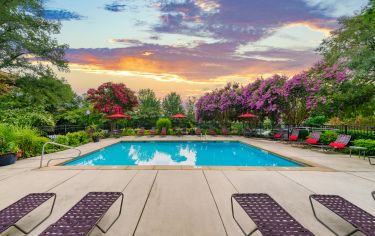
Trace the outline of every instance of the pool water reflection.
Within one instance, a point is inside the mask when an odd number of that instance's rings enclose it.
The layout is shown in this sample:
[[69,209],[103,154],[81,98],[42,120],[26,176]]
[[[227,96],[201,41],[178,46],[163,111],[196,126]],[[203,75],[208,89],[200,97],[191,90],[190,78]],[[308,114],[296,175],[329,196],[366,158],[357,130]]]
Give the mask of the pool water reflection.
[[97,166],[115,166],[170,165],[197,166],[271,166],[294,167],[300,167],[302,165],[263,150],[238,142],[198,142],[200,141],[190,142],[182,141],[180,142],[121,142],[92,153],[72,161],[65,164],[65,166],[78,166],[82,165]]

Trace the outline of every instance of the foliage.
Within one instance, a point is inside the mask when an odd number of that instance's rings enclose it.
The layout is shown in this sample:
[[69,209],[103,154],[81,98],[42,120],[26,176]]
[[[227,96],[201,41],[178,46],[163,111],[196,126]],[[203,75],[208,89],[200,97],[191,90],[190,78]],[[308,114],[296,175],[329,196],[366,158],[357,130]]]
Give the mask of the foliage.
[[6,153],[10,151],[16,152],[19,151],[19,157],[25,158],[35,156],[40,154],[43,146],[45,142],[51,141],[47,138],[39,136],[41,135],[35,129],[25,128],[15,126],[7,124],[0,124],[0,153]]
[[335,141],[337,138],[338,134],[336,132],[330,131],[326,131],[322,133],[320,137],[320,141],[319,142],[323,144],[328,144]]
[[64,145],[73,146],[77,146],[90,142],[90,139],[87,133],[83,131],[81,131],[77,132],[69,133],[65,135],[58,135],[55,141],[56,142]]
[[10,74],[6,73],[4,73],[0,71],[0,96],[4,95],[8,92],[14,87],[15,83],[15,77]]
[[306,139],[304,138],[308,137],[309,133],[309,131],[305,129],[300,129],[299,132],[299,139]]
[[157,99],[155,93],[150,89],[141,89],[138,93],[138,97],[139,103],[138,112],[132,116],[133,120],[132,123],[146,127],[151,128],[156,122],[156,120],[160,117],[161,113],[161,104],[159,99]]
[[164,116],[169,117],[175,115],[175,114],[184,113],[184,108],[183,108],[181,99],[180,95],[174,92],[171,92],[165,96],[162,103],[162,107]]
[[272,128],[272,123],[271,118],[270,120],[267,116],[263,121],[263,125],[264,129],[269,130],[273,129]]
[[351,17],[347,17],[339,19],[339,28],[333,32],[331,36],[323,42],[318,50],[323,55],[326,62],[331,65],[340,62],[349,68],[352,73],[351,79],[339,90],[339,93],[333,93],[332,99],[341,107],[337,110],[340,114],[340,117],[348,117],[352,118],[359,115],[368,116],[373,116],[375,109],[375,19],[375,1],[371,0],[367,6],[359,13]]
[[70,109],[59,113],[60,114],[56,115],[57,123],[59,125],[69,124],[70,125],[78,125],[83,126],[89,124],[101,125],[108,121],[105,118],[104,114],[98,112],[94,110],[93,106],[87,102],[83,102],[78,106]]
[[206,93],[204,96],[200,97],[196,103],[196,120],[199,124],[203,121],[210,121],[214,119],[219,121],[222,126],[225,125],[230,121],[236,119],[239,113],[242,109],[241,103],[242,99],[240,95],[240,90],[238,84],[231,85],[233,84],[228,83],[223,89],[216,89],[210,93]]
[[122,135],[127,136],[135,136],[136,135],[136,131],[134,129],[128,128],[127,129],[123,129],[122,134]]
[[304,123],[306,126],[314,127],[318,127],[324,124],[328,121],[327,117],[323,115],[319,116],[313,116],[308,118]]
[[353,141],[354,146],[364,147],[367,148],[366,153],[368,155],[375,155],[375,140],[373,139],[358,139]]
[[241,134],[243,133],[244,127],[242,122],[235,121],[237,122],[232,122],[230,128],[230,130],[233,132],[231,133]]
[[108,82],[99,86],[98,89],[89,89],[87,93],[87,101],[94,103],[94,109],[100,112],[108,114],[121,113],[125,111],[129,111],[138,105],[138,101],[134,92],[125,86],[125,84],[121,83],[115,84],[117,83]]
[[187,119],[188,122],[193,123],[195,122],[195,105],[197,101],[196,97],[188,97],[185,103]]
[[166,118],[159,118],[156,123],[156,126],[160,133],[163,127],[167,128],[167,130],[171,129],[172,125],[172,123],[170,119]]
[[[60,33],[61,23],[49,20],[44,17],[44,0],[31,0],[27,1],[19,0],[12,1],[1,1],[0,16],[0,70],[15,71],[25,71],[29,70],[41,72],[48,70],[48,66],[44,63],[33,63],[39,58],[49,62],[54,65],[59,69],[63,70],[67,70],[67,63],[64,59],[65,50],[67,49],[67,45],[60,45],[56,39],[51,38],[51,35]],[[33,60],[28,59],[33,56]]]
[[46,126],[54,126],[55,122],[53,116],[49,113],[42,111],[38,111],[35,107],[34,109],[26,108],[21,108],[23,109],[18,109],[0,110],[0,122],[12,124],[18,126],[27,126],[31,127]]

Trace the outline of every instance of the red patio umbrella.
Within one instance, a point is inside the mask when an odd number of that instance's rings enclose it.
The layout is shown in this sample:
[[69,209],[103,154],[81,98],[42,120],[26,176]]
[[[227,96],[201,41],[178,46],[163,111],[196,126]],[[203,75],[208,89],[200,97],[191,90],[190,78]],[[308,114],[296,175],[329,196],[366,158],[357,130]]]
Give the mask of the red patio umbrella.
[[183,114],[177,114],[170,117],[174,119],[180,119],[188,117],[187,116]]
[[131,119],[131,116],[125,114],[119,113],[115,113],[117,114],[108,115],[107,118],[110,119],[115,119],[113,120],[120,119]]
[[249,113],[244,113],[246,114],[243,114],[237,117],[242,118],[256,118],[257,116],[253,114]]
[[110,115],[109,115],[105,117],[112,120],[111,125],[111,130],[113,133],[115,129],[116,131],[116,120],[121,119],[126,119],[130,120],[131,118],[131,116],[118,112],[117,113]]

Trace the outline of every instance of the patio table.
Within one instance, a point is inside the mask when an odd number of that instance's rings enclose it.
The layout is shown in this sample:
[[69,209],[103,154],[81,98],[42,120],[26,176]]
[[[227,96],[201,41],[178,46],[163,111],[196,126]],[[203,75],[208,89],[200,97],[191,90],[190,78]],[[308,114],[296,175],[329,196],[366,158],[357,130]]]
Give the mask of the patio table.
[[350,158],[352,155],[352,150],[358,150],[358,156],[361,157],[361,151],[363,155],[364,160],[366,156],[366,152],[367,148],[363,147],[355,146],[349,146],[350,154]]

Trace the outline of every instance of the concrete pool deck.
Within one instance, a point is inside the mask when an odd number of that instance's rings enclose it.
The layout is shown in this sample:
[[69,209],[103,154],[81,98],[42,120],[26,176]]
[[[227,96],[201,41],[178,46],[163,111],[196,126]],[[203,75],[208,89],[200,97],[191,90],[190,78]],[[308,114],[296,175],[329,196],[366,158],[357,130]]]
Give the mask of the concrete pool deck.
[[[333,235],[314,219],[308,198],[311,193],[330,194],[338,194],[371,213],[375,215],[375,202],[370,193],[375,190],[375,166],[370,166],[367,160],[359,159],[355,156],[349,159],[349,155],[331,154],[294,147],[288,144],[260,139],[251,139],[236,137],[208,137],[208,140],[239,140],[284,156],[316,164],[315,169],[299,170],[256,168],[252,170],[245,169],[217,168],[192,169],[168,170],[168,166],[156,169],[152,167],[148,170],[112,168],[64,169],[59,166],[38,169],[40,157],[19,161],[13,165],[0,168],[0,210],[30,192],[57,192],[56,205],[51,217],[29,235],[36,235],[60,217],[89,191],[122,191],[125,195],[122,215],[107,235],[231,235],[243,235],[231,216],[230,195],[237,192],[263,192],[269,194],[303,225],[317,235]],[[194,140],[199,138],[192,136],[159,138],[161,137],[126,137],[119,139],[106,139],[97,144],[91,143],[79,147],[84,154],[123,140]],[[351,228],[337,218],[319,208],[328,222],[342,233],[349,232]],[[46,159],[75,155],[72,150],[46,155]],[[236,208],[239,219],[249,230],[252,225],[240,210]],[[115,208],[104,221],[104,225],[110,221],[110,217],[115,215]],[[4,235],[22,235],[14,229]],[[91,235],[103,235],[96,228]],[[23,223],[29,224],[30,217]]]

